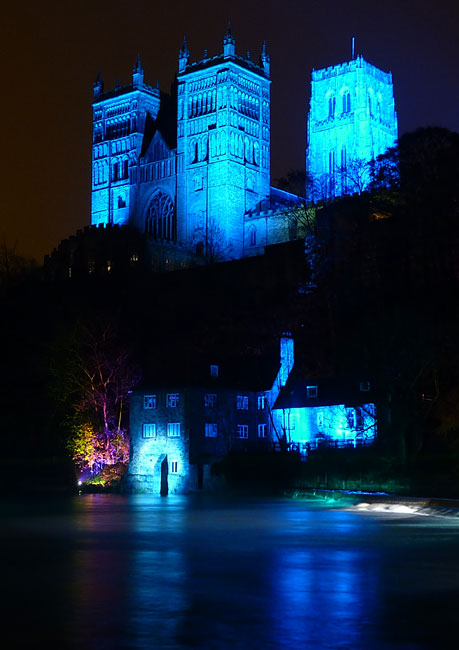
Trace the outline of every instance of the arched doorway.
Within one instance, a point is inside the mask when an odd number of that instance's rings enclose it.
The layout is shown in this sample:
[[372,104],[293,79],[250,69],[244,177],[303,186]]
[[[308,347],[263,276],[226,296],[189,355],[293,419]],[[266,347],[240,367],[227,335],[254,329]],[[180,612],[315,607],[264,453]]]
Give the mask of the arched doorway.
[[161,469],[160,492],[160,496],[168,496],[168,459],[167,455],[163,455],[161,462]]

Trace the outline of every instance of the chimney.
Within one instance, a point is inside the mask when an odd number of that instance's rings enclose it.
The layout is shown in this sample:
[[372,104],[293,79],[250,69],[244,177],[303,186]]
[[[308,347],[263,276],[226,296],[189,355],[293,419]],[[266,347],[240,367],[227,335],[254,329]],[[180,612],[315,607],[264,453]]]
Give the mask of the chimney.
[[280,364],[279,379],[281,387],[285,385],[292,370],[294,363],[294,341],[290,332],[284,332],[280,340]]

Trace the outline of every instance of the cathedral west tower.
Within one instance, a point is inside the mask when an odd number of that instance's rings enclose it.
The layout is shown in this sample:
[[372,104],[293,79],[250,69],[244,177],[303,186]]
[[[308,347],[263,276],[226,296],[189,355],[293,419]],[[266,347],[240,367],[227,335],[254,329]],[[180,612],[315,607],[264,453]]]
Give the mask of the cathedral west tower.
[[206,51],[203,60],[190,64],[186,40],[179,56],[177,138],[177,209],[179,220],[179,238],[190,246],[208,255],[210,248],[217,245],[225,249],[224,257],[241,257],[243,253],[243,234],[244,214],[269,196],[270,178],[270,61],[264,45],[259,65],[254,63],[248,53],[246,57],[236,55],[235,42],[229,27],[224,39],[222,54],[209,58]]
[[93,118],[92,177],[91,221],[93,225],[103,224],[124,225],[130,222],[134,210],[135,200],[133,196],[131,179],[132,171],[137,166],[141,152],[147,115],[156,118],[160,107],[160,90],[144,84],[144,72],[139,58],[133,71],[131,84],[123,87],[118,86],[112,91],[104,92],[103,84],[99,76],[94,85]]

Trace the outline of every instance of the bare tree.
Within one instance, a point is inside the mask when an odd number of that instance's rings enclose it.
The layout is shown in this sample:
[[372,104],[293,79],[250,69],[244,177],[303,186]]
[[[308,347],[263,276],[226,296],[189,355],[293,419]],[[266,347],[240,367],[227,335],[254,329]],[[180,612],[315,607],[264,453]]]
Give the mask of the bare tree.
[[232,244],[226,237],[226,233],[223,227],[213,219],[209,219],[206,226],[200,227],[195,230],[193,240],[197,251],[211,263],[227,260],[231,258],[233,249]]
[[22,277],[29,272],[36,268],[36,263],[33,259],[29,259],[18,254],[17,251],[17,241],[13,247],[8,245],[4,238],[0,244],[0,287],[7,288],[13,282]]
[[140,377],[139,367],[134,363],[130,350],[120,339],[112,325],[105,323],[94,323],[90,326],[79,324],[71,334],[63,337],[54,352],[55,361],[53,369],[54,383],[52,390],[54,396],[62,405],[65,420],[70,428],[68,445],[77,463],[81,468],[88,467],[93,471],[102,469],[106,465],[127,461],[128,439],[124,416],[128,394]]
[[367,189],[370,183],[372,166],[371,162],[360,158],[356,158],[348,161],[337,169],[338,186],[340,186],[341,194],[360,194]]

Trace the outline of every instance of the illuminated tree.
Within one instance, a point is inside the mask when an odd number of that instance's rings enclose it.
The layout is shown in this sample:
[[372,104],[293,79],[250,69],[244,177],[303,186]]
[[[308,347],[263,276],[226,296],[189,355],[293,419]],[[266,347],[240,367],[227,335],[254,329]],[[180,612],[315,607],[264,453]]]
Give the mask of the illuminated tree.
[[79,325],[70,337],[64,337],[57,357],[58,361],[54,370],[55,383],[54,391],[63,406],[70,432],[67,445],[71,452],[74,460],[81,470],[87,469],[94,473],[99,472],[104,466],[127,462],[129,445],[125,407],[129,393],[140,377],[140,373],[127,346],[122,343],[111,325],[103,324],[88,326]]
[[75,462],[82,471],[89,469],[92,474],[98,474],[106,465],[126,464],[129,460],[129,439],[126,431],[121,428],[107,436],[104,432],[94,430],[93,426],[87,422],[75,423],[74,433],[68,442],[68,447]]

